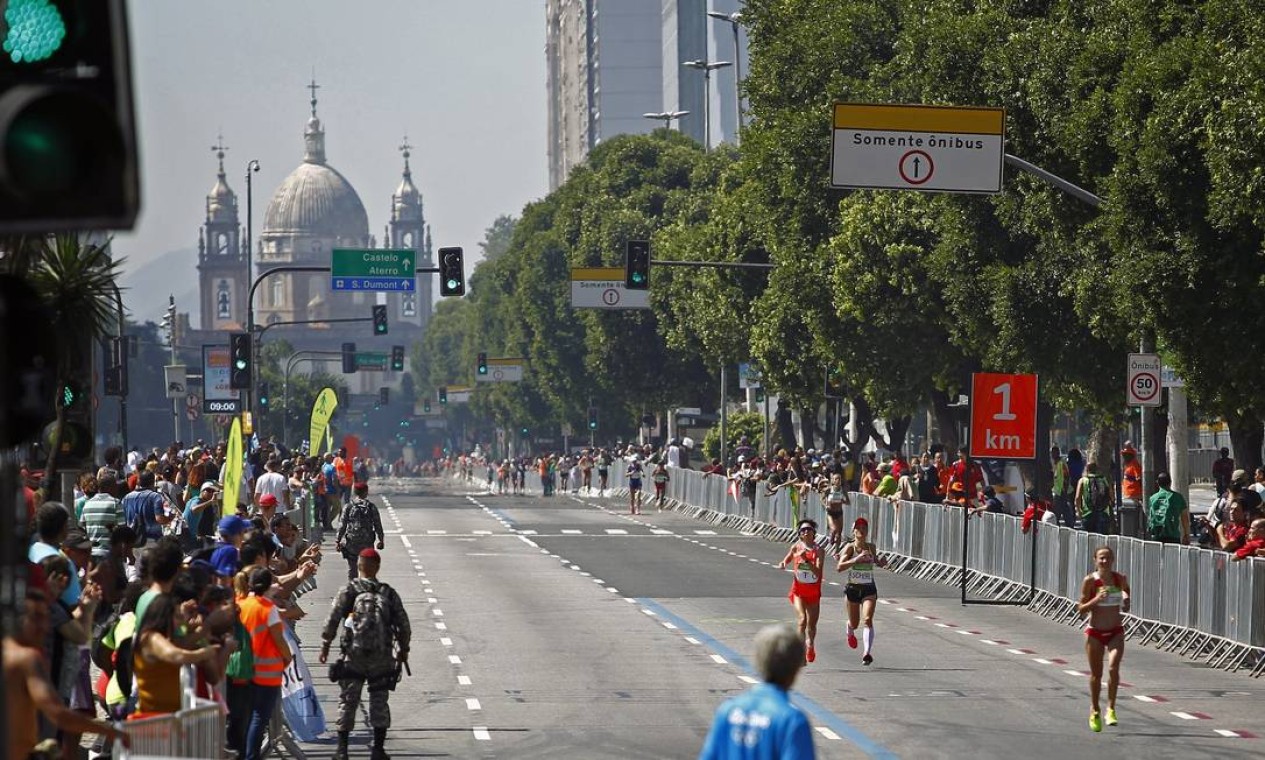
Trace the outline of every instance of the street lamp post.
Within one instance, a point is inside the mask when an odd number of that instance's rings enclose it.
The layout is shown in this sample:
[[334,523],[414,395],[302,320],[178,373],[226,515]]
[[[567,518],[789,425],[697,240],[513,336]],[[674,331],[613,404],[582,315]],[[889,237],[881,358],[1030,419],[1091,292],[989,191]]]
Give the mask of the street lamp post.
[[[247,164],[245,176],[247,193],[246,204],[246,248],[248,281],[253,281],[253,174],[259,172],[260,164],[258,160],[252,158]],[[253,312],[248,295],[247,312],[247,331],[251,338],[250,342],[252,358],[251,365],[251,383],[245,390],[245,398],[244,411],[252,411],[253,392],[254,352]]]
[[714,19],[727,22],[731,25],[734,39],[735,95],[736,118],[737,128],[735,135],[735,142],[737,142],[743,123],[743,112],[740,91],[741,76],[739,27],[742,17],[740,11],[727,14],[717,11],[708,11],[707,15]]
[[655,113],[644,113],[643,117],[649,119],[663,121],[666,129],[672,129],[672,122],[675,120],[679,121],[684,115],[689,115],[690,111],[680,110],[674,111],[667,111]]
[[695,60],[683,62],[685,66],[703,71],[705,79],[705,90],[704,94],[705,104],[705,126],[704,143],[706,152],[710,152],[710,75],[712,71],[733,65],[728,61],[716,61]]

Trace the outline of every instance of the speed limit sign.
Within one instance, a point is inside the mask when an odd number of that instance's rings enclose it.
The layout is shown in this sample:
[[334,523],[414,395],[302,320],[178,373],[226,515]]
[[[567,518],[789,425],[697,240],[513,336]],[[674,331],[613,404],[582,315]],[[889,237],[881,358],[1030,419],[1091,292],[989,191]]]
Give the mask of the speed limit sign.
[[1158,355],[1151,353],[1131,353],[1128,358],[1126,395],[1128,406],[1161,406],[1161,381],[1162,363]]

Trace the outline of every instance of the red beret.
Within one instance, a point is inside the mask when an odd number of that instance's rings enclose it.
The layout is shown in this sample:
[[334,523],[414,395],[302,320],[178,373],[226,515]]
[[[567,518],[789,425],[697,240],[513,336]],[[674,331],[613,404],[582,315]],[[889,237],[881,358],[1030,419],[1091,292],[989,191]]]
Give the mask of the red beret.
[[357,555],[362,558],[371,559],[380,561],[380,554],[373,548],[365,548]]

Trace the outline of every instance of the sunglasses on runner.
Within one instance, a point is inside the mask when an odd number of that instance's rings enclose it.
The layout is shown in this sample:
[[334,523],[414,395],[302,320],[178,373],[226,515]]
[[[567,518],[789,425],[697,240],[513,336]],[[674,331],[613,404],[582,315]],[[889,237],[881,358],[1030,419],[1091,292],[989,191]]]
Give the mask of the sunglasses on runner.
[[808,532],[815,533],[815,528],[810,526],[806,526],[799,529],[799,533],[804,533]]

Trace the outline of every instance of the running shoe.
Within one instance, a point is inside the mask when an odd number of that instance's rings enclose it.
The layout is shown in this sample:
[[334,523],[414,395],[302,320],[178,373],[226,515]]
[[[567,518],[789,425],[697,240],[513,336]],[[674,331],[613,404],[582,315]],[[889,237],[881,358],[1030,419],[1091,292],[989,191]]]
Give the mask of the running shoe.
[[1108,726],[1117,726],[1118,722],[1115,709],[1110,707],[1106,710],[1105,719],[1105,724]]
[[815,648],[811,645],[806,648],[806,660],[809,664],[815,661]]
[[849,629],[847,632],[847,642],[849,647],[853,649],[857,648],[858,644],[858,641],[853,630]]
[[868,653],[863,656],[862,660],[862,664],[866,666],[871,665],[873,661],[873,657]]
[[1101,732],[1103,727],[1102,719],[1099,712],[1092,712],[1089,718],[1089,726],[1093,732]]

